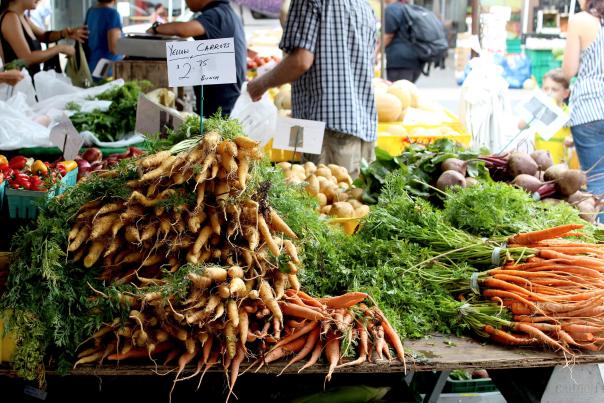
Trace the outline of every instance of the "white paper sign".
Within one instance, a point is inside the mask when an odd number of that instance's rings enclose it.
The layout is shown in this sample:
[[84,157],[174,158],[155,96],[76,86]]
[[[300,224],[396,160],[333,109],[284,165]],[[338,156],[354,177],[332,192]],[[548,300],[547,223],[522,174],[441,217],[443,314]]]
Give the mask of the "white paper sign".
[[78,155],[81,148],[85,141],[68,119],[67,121],[63,121],[55,125],[51,130],[49,137],[51,142],[63,151],[63,156],[65,160],[73,160]]
[[279,117],[277,120],[276,133],[273,144],[273,148],[278,149],[313,154],[321,154],[325,128],[324,122]]
[[531,98],[520,107],[520,112],[530,128],[536,131],[543,139],[547,141],[557,133],[567,122],[569,118],[568,114],[556,105],[554,100],[549,97],[541,90],[537,90],[532,93]]
[[158,104],[152,101],[145,94],[140,94],[137,105],[136,124],[135,129],[137,133],[148,134],[153,134],[160,133],[160,135],[165,135],[168,128],[174,130],[181,126],[184,120],[180,114],[174,110]]
[[170,87],[177,87],[203,85],[212,85],[233,83],[237,82],[235,60],[234,38],[219,39],[198,41],[178,41],[166,43],[168,74],[168,79]]

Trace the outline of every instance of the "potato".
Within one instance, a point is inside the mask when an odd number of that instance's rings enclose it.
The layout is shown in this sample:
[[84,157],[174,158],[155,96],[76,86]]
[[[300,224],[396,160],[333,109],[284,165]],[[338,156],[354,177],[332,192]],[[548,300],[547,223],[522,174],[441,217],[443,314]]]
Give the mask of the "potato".
[[303,166],[298,164],[294,164],[291,168],[292,172],[298,174],[296,175],[301,175],[305,177],[303,178],[306,178],[306,174],[305,170]]
[[327,165],[323,164],[324,163],[319,163],[317,166],[318,170],[320,168],[327,168]]
[[292,166],[292,164],[288,162],[281,162],[276,165],[282,169],[282,170],[286,171],[290,171]]
[[338,191],[335,196],[334,201],[341,202],[347,201],[349,199],[349,195],[346,192]]
[[349,203],[345,202],[337,202],[332,205],[332,207],[330,211],[330,215],[340,218],[350,218],[354,217],[355,210],[353,208]]
[[319,183],[320,192],[325,194],[325,190],[334,186],[333,183],[324,177],[319,176],[317,179]]
[[[331,171],[329,168],[325,167],[323,168],[319,168],[317,169],[315,174],[318,176],[322,176],[327,178],[331,178],[333,176]],[[337,181],[336,182],[337,184]]]
[[326,195],[322,193],[318,193],[316,196],[317,199],[319,203],[320,207],[324,207],[327,203],[327,199]]
[[332,205],[324,205],[320,210],[321,214],[324,214],[329,215],[332,208]]
[[308,161],[304,164],[304,168],[307,176],[309,176],[316,173],[317,168],[315,164],[313,162],[309,161]]
[[350,185],[346,182],[340,182],[336,185],[338,185],[338,187],[344,191],[348,191],[350,187]]
[[328,203],[332,203],[336,201],[337,193],[338,193],[336,190],[335,185],[331,185],[333,186],[327,187],[321,192],[325,194]]
[[[351,198],[350,198],[346,201],[351,204],[355,210],[356,210],[362,206],[364,204],[355,199]],[[349,195],[350,197],[350,194]]]
[[362,188],[352,188],[349,192],[350,196],[356,200],[357,200],[360,202],[364,201],[363,200],[363,192],[364,192]]
[[307,184],[306,189],[307,192],[312,195],[315,196],[319,193],[320,189],[320,185],[318,180],[316,176],[311,174],[306,180]]
[[338,179],[338,182],[352,182],[350,177],[346,168],[344,167],[333,164],[329,164],[328,167],[331,171],[334,176]]
[[355,209],[354,214],[355,217],[360,218],[364,217],[368,215],[370,210],[369,206],[366,205],[362,205],[362,206]]
[[331,181],[337,188],[338,180],[335,176],[334,176],[332,176],[328,178],[330,182]]

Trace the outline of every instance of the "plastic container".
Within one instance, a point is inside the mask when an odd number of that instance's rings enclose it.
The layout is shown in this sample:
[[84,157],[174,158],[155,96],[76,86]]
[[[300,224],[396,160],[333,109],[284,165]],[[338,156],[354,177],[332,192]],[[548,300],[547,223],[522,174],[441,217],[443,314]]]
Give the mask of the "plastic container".
[[44,204],[54,196],[64,193],[67,188],[75,186],[77,179],[78,170],[77,168],[67,173],[61,180],[56,189],[52,189],[46,192],[12,189],[7,189],[6,192],[8,203],[10,218],[33,219],[37,216],[39,206]]
[[454,380],[449,377],[443,389],[443,393],[478,393],[498,391],[495,385],[490,378],[479,379],[465,380]]
[[522,53],[522,42],[520,38],[516,38],[514,39],[507,39],[506,42],[506,53],[511,54],[518,54]]
[[264,154],[273,162],[277,163],[282,162],[297,162],[301,161],[301,153],[295,153],[292,151],[284,150],[280,150],[272,148],[273,140],[271,139],[266,145],[263,150]]
[[5,189],[6,185],[6,181],[3,181],[0,185],[0,211],[2,210],[4,199]]
[[539,86],[541,86],[543,77],[547,72],[553,69],[560,68],[562,64],[562,61],[556,58],[552,50],[542,50],[528,49],[524,52],[531,61],[532,67],[532,74],[535,78]]

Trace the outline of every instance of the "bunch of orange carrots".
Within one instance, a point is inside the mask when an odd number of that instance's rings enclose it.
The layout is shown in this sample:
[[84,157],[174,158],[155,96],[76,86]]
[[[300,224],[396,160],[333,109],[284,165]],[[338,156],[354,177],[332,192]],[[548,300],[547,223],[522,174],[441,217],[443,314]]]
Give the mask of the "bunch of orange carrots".
[[508,308],[512,315],[512,321],[500,321],[498,326],[486,325],[483,330],[494,340],[509,345],[541,345],[570,354],[577,349],[600,351],[604,345],[604,245],[586,243],[569,239],[582,235],[573,231],[580,230],[583,226],[571,224],[535,232],[519,234],[509,239],[511,247],[528,247],[538,252],[524,262],[509,262],[502,267],[488,271],[480,277],[481,292],[483,296]]

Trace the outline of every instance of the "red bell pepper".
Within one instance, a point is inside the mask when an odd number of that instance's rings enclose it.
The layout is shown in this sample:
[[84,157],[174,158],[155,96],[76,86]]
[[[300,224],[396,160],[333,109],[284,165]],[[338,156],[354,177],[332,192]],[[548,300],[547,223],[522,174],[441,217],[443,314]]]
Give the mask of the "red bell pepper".
[[23,156],[15,156],[9,161],[9,165],[12,169],[17,170],[21,170],[26,167],[27,162],[27,158]]

